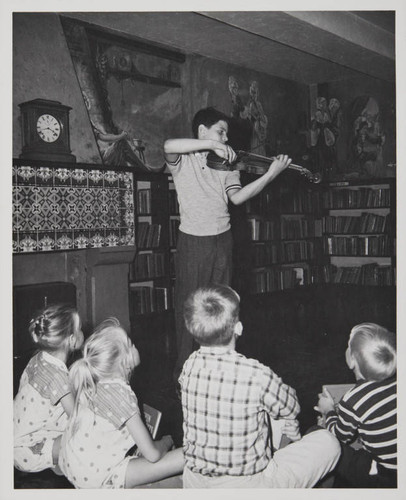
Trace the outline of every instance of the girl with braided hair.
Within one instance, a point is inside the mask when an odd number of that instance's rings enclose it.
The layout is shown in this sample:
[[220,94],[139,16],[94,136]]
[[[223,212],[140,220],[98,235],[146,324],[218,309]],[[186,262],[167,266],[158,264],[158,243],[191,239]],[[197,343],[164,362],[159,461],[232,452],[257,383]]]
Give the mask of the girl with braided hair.
[[34,342],[38,346],[38,350],[28,363],[21,377],[18,392],[14,400],[14,464],[17,469],[28,472],[36,472],[49,468],[53,469],[55,473],[60,474],[58,462],[61,438],[67,424],[68,416],[73,412],[74,400],[70,392],[67,363],[70,354],[75,350],[80,349],[83,343],[83,336],[80,319],[76,309],[67,305],[59,304],[46,307],[37,313],[30,322],[28,330]]

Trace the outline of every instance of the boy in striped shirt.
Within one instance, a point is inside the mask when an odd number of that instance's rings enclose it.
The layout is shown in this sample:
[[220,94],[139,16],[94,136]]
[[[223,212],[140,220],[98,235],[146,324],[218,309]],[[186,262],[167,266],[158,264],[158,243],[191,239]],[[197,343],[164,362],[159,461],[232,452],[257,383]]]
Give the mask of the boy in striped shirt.
[[[345,486],[361,488],[395,488],[397,484],[397,416],[396,371],[397,362],[395,334],[383,327],[373,323],[361,323],[351,330],[346,356],[347,365],[354,372],[357,382],[343,397],[335,410],[333,399],[326,389],[320,394],[318,404],[315,408],[324,416],[326,428],[336,436],[342,444],[342,454],[336,469],[336,478]],[[358,437],[363,448],[357,450],[349,446]]]

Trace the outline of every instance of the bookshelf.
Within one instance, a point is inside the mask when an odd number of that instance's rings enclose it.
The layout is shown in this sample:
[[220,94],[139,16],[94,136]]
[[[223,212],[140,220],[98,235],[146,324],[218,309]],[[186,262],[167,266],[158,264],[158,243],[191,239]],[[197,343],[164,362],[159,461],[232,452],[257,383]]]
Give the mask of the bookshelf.
[[[394,235],[396,206],[395,179],[330,183],[311,185],[301,180],[280,177],[273,182],[259,195],[246,203],[244,210],[234,217],[234,238],[238,243],[238,249],[234,257],[234,285],[240,293],[260,294],[295,288],[302,285],[335,284],[349,284],[375,286],[395,286],[395,239]],[[246,182],[252,180],[245,174]]]
[[[234,239],[238,241],[239,250],[235,256],[234,277],[234,285],[240,293],[259,294],[294,288],[301,285],[313,284],[313,270],[322,255],[322,215],[319,188],[299,179],[293,181],[293,185],[282,178],[277,178],[258,195],[245,204],[245,229],[238,220],[242,217],[236,216],[233,222],[239,228],[234,230]],[[242,175],[242,183],[252,181],[249,175]],[[246,236],[239,239],[237,232]]]
[[395,231],[396,195],[394,179],[382,179],[382,180],[330,183],[323,189],[322,200],[324,214],[322,219],[323,247],[324,255],[328,257],[328,262],[325,274],[328,282],[346,284],[381,286],[392,286],[396,284],[395,239]]
[[[305,285],[334,284],[350,284],[374,286],[395,286],[395,224],[396,204],[395,179],[387,178],[382,180],[311,184],[301,178],[280,176],[255,197],[240,207],[230,206],[234,244],[234,259],[233,286],[241,293],[247,295],[287,290]],[[135,174],[135,193],[137,254],[131,267],[130,278],[130,299],[134,321],[140,321],[140,318],[163,314],[172,314],[175,277],[175,258],[179,219],[179,208],[172,178],[169,174]],[[242,173],[242,183],[249,182],[255,178],[252,174]]]
[[132,316],[135,322],[138,316],[145,315],[161,314],[171,310],[173,306],[172,289],[170,277],[170,257],[169,252],[170,244],[169,201],[168,178],[165,174],[135,174],[134,178],[135,184],[134,194],[135,220],[137,251],[134,261],[130,267],[129,285]]

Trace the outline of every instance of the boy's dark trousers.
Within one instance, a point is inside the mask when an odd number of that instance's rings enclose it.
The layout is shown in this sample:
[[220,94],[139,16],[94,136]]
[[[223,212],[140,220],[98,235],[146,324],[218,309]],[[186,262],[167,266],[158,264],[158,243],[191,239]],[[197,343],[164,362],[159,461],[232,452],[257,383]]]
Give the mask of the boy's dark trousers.
[[178,236],[177,250],[175,260],[176,271],[175,294],[175,314],[177,345],[177,359],[174,371],[174,380],[176,384],[184,363],[189,356],[198,346],[186,328],[183,316],[184,304],[189,295],[198,288],[213,283],[229,285],[231,280],[232,260],[232,240],[231,229],[222,234],[211,236],[197,236],[189,235],[179,231]]
[[333,473],[335,475],[334,488],[397,488],[397,470],[388,470],[378,464],[378,474],[374,475],[369,474],[372,461],[372,455],[366,451],[361,449],[357,450],[348,445],[341,443],[342,452],[338,463]]

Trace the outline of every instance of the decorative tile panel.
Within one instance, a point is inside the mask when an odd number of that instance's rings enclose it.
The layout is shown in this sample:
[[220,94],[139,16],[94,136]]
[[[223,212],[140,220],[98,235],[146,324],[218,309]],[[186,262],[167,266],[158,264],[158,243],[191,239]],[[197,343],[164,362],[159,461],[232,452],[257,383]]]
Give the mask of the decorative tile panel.
[[134,245],[133,173],[126,171],[106,170],[91,168],[67,168],[55,166],[33,166],[18,163],[13,165],[13,253],[54,251]]

